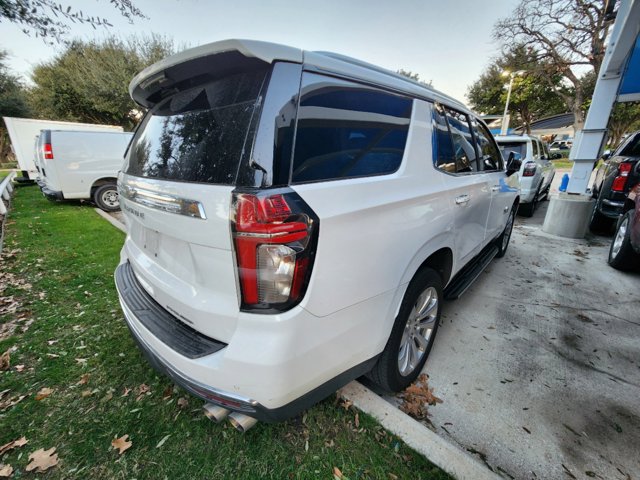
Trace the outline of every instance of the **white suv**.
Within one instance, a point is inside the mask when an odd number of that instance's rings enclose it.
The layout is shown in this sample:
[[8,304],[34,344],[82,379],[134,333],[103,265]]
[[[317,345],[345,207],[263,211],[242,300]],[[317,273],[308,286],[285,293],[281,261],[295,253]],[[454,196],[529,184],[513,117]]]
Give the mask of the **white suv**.
[[556,168],[552,164],[547,145],[535,136],[525,135],[509,135],[507,136],[497,136],[496,140],[504,156],[512,154],[522,162],[519,172],[520,190],[520,202],[519,213],[528,217],[532,217],[539,201],[544,198],[549,198],[549,193]]
[[152,363],[186,389],[218,407],[222,417],[231,409],[233,420],[282,420],[322,399],[352,379],[367,373],[385,389],[403,390],[421,371],[434,339],[444,297],[458,297],[494,256],[505,255],[518,202],[517,162],[506,172],[498,147],[485,125],[459,102],[391,72],[335,54],[305,51],[262,42],[231,40],[191,49],[163,60],[135,76],[129,88],[133,99],[149,111],[137,131],[119,177],[120,202],[130,228],[115,276],[121,304],[133,336]]

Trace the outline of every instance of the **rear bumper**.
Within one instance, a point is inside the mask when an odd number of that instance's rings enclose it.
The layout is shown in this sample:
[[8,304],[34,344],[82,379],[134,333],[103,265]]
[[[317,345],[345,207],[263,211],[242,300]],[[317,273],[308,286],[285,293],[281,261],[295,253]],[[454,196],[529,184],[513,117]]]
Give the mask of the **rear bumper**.
[[[280,341],[273,341],[273,337],[265,333],[262,349],[246,348],[262,335],[255,327],[243,329],[235,335],[229,345],[204,337],[195,331],[176,334],[184,336],[180,343],[192,342],[196,348],[204,340],[217,344],[201,355],[193,355],[190,351],[179,353],[181,346],[172,344],[171,336],[164,336],[147,316],[166,317],[159,322],[166,322],[170,316],[179,330],[184,329],[184,325],[155,302],[138,282],[126,260],[116,270],[116,285],[126,322],[136,342],[154,368],[194,395],[206,401],[220,405],[233,411],[239,411],[265,422],[275,422],[287,419],[325,398],[347,383],[370,370],[377,359],[377,355],[340,372],[340,365],[345,362],[345,358],[321,362],[317,362],[316,353],[310,351],[305,357],[304,339],[297,340],[288,329],[291,319],[296,324],[304,324],[306,320],[299,318],[309,314],[303,309],[296,307],[292,318],[281,318],[273,323],[273,328],[286,330],[277,335]],[[333,371],[338,373],[325,380],[314,384],[314,380]],[[238,350],[242,352],[242,358],[236,358]],[[345,357],[353,360],[353,354]],[[264,315],[259,320],[264,323]]]
[[613,219],[617,219],[623,212],[625,201],[620,201],[612,200],[604,198],[600,204],[600,212],[604,215],[608,217]]
[[43,194],[47,199],[52,200],[64,200],[64,196],[62,192],[60,191],[55,191],[49,188],[45,185],[41,185],[40,187]]

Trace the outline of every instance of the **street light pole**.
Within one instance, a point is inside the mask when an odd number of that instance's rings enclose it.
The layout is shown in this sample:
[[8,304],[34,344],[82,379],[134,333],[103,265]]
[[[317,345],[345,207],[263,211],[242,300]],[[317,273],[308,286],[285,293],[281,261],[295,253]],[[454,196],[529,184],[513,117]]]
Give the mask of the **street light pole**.
[[506,135],[508,132],[508,127],[509,121],[508,110],[512,88],[514,77],[514,73],[509,73],[510,79],[508,86],[507,96],[503,116],[501,130],[501,135]]
[[503,71],[502,73],[503,77],[509,75],[510,79],[508,86],[507,96],[505,106],[502,122],[501,135],[506,135],[508,132],[509,121],[510,117],[508,114],[508,110],[513,83],[515,76],[524,74],[526,72],[523,70],[519,70],[515,72]]

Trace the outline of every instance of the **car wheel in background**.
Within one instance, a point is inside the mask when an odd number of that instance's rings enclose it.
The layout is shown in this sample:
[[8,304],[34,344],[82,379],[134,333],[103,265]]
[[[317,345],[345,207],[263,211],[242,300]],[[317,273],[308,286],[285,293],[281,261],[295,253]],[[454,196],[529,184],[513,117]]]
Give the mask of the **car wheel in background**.
[[500,236],[495,241],[498,248],[498,252],[496,255],[497,258],[502,258],[506,253],[509,244],[512,231],[515,220],[516,210],[518,210],[518,207],[514,205],[511,210],[509,214],[505,228]]
[[615,234],[610,247],[608,259],[608,264],[619,270],[634,270],[640,268],[640,254],[634,251],[630,239],[630,230],[629,226],[634,212],[632,210],[621,216],[618,222]]
[[596,201],[590,220],[589,225],[589,229],[594,233],[609,234],[616,221],[602,214],[599,210],[599,201]]
[[429,268],[424,268],[418,272],[409,285],[394,323],[390,336],[384,349],[376,364],[368,375],[373,381],[386,390],[391,391],[400,391],[408,387],[419,375],[425,363],[433,344],[439,323],[443,298],[442,285],[442,280],[437,272]]
[[94,192],[93,197],[94,203],[101,209],[108,212],[117,211],[120,209],[118,192],[116,184],[110,184],[112,183],[99,186]]

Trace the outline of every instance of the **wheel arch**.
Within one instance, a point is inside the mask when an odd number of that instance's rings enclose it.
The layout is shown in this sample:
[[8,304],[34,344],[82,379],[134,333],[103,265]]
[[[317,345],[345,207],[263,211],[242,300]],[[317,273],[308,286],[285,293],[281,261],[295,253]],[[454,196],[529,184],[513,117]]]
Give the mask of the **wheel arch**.
[[94,181],[91,187],[90,192],[92,198],[96,189],[101,186],[107,184],[116,184],[117,186],[117,178],[115,177],[103,177]]

